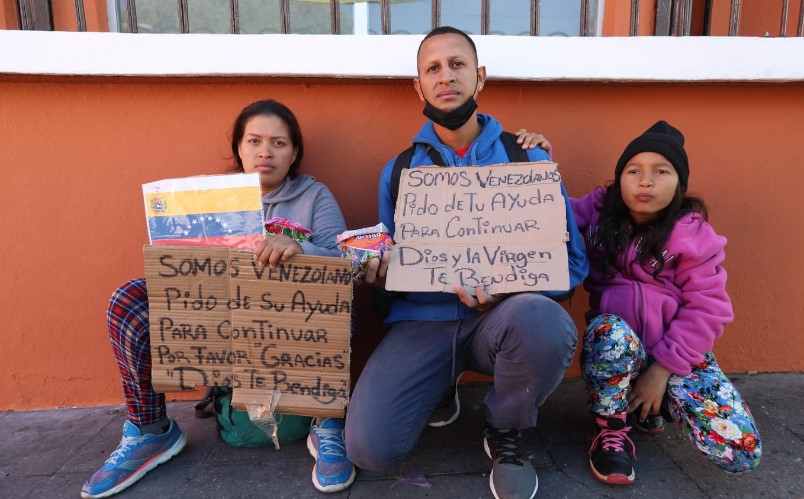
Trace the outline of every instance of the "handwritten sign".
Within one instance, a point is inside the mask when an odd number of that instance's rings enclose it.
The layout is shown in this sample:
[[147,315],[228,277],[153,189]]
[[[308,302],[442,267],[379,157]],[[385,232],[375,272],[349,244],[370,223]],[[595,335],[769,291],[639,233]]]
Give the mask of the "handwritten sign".
[[145,246],[144,250],[150,317],[153,386],[159,392],[191,390],[196,386],[233,386],[233,404],[277,405],[275,412],[316,416],[343,416],[350,392],[350,346],[352,306],[351,262],[345,259],[296,255],[275,269],[259,268],[253,261],[252,252],[219,247]]
[[565,202],[560,185],[561,178],[555,163],[540,162],[478,167],[421,167],[403,170],[395,214],[395,245],[392,250],[386,288],[393,291],[435,291],[454,292],[454,284],[460,284],[473,294],[475,286],[483,286],[488,293],[503,293],[544,290],[565,290],[569,288]]

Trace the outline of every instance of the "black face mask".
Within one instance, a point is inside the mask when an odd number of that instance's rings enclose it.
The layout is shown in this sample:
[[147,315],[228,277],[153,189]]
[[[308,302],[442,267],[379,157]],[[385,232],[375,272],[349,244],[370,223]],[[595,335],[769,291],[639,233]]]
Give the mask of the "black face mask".
[[435,123],[448,129],[453,131],[458,129],[467,122],[478,107],[473,95],[468,100],[452,111],[443,111],[436,108],[425,100],[425,105],[423,110],[423,114]]

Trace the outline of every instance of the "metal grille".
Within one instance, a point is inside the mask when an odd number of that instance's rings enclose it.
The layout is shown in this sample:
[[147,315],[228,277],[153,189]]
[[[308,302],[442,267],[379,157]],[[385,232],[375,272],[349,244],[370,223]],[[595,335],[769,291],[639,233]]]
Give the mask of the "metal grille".
[[[693,8],[693,0],[657,0],[654,36],[689,36],[691,31]],[[20,28],[24,30],[53,30],[51,0],[16,0]],[[593,8],[597,3],[593,0],[578,0],[580,7],[579,36],[595,36]],[[540,36],[541,0],[530,0],[529,11],[529,35]],[[381,34],[392,34],[391,5],[395,0],[379,0]],[[730,0],[728,36],[738,36],[742,0]],[[176,0],[179,33],[189,33],[191,29],[188,8],[188,0]],[[136,0],[125,0],[125,25],[128,32],[137,34],[138,29]],[[290,0],[279,0],[279,20],[280,32],[284,34],[291,33],[291,18]],[[480,35],[490,34],[492,0],[481,0],[480,21]],[[342,0],[329,0],[330,34],[340,34],[340,9]],[[238,0],[229,0],[229,32],[235,34],[240,33],[240,16]],[[630,36],[638,36],[640,28],[640,0],[631,0]],[[788,21],[790,9],[790,0],[781,0],[781,11],[778,37],[788,37]],[[73,0],[77,31],[87,31],[83,0]],[[430,0],[431,29],[441,25],[442,0]],[[804,0],[798,0],[799,13],[794,36],[804,37]],[[713,0],[705,0],[703,36],[709,34]],[[355,0],[343,0],[343,3],[354,3]]]
[[18,0],[17,5],[19,16],[19,27],[23,30],[53,31],[53,26],[51,8],[48,0]]
[[[382,34],[392,34],[391,4],[393,0],[380,0],[380,22]],[[582,36],[589,36],[594,34],[593,27],[589,21],[590,6],[593,0],[580,0],[581,10],[580,32]],[[131,33],[138,33],[136,7],[136,0],[126,0],[125,14],[127,31]],[[279,8],[281,33],[286,34],[291,33],[290,26],[290,0],[279,0]],[[539,36],[540,6],[540,0],[530,0],[530,36]],[[187,0],[176,0],[179,22],[179,31],[186,34],[190,31]],[[340,34],[340,0],[329,0],[330,8],[330,34]],[[491,21],[490,10],[492,0],[481,0],[481,35],[489,34]],[[230,33],[240,33],[239,11],[238,0],[229,0],[230,24]],[[431,0],[431,28],[439,27],[441,20],[441,0]],[[76,0],[76,4],[83,3]]]

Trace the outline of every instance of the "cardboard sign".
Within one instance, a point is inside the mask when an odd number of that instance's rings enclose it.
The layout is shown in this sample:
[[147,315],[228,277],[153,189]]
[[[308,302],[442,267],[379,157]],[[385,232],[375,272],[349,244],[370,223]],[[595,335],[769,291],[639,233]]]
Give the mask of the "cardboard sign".
[[420,167],[403,170],[395,214],[395,240],[385,288],[394,291],[433,291],[454,292],[454,283],[460,284],[473,295],[475,286],[483,285],[487,293],[502,293],[549,290],[567,290],[569,286],[565,201],[560,188],[561,177],[554,162],[540,162],[476,167]]
[[275,269],[257,267],[251,251],[211,247],[145,246],[144,251],[150,315],[153,386],[159,392],[191,390],[196,386],[233,386],[233,404],[275,406],[278,413],[342,417],[349,399],[352,303],[351,263],[348,259],[295,255]]

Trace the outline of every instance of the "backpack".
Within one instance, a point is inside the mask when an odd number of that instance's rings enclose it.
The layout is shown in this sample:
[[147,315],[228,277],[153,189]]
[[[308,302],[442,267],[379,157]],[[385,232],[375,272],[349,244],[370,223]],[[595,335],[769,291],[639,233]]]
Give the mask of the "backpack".
[[[395,206],[398,196],[399,186],[402,170],[410,168],[412,159],[416,146],[415,144],[410,147],[399,154],[395,161],[392,172],[390,189],[392,198]],[[530,160],[526,150],[522,149],[521,145],[516,143],[517,137],[514,133],[503,131],[500,137],[510,162],[514,163],[519,162],[529,162]],[[433,165],[444,166],[443,158],[432,146],[427,146],[426,151],[431,160]]]
[[[231,405],[232,389],[228,387],[208,387],[205,391],[205,397],[195,406],[196,416],[201,418],[215,416],[217,420],[216,424],[220,438],[231,446],[250,448],[276,446],[287,444],[300,440],[308,435],[312,417],[282,414],[276,414],[278,445],[274,443],[271,436],[250,420],[248,413],[235,408]],[[210,405],[213,407],[211,412],[206,408]]]

